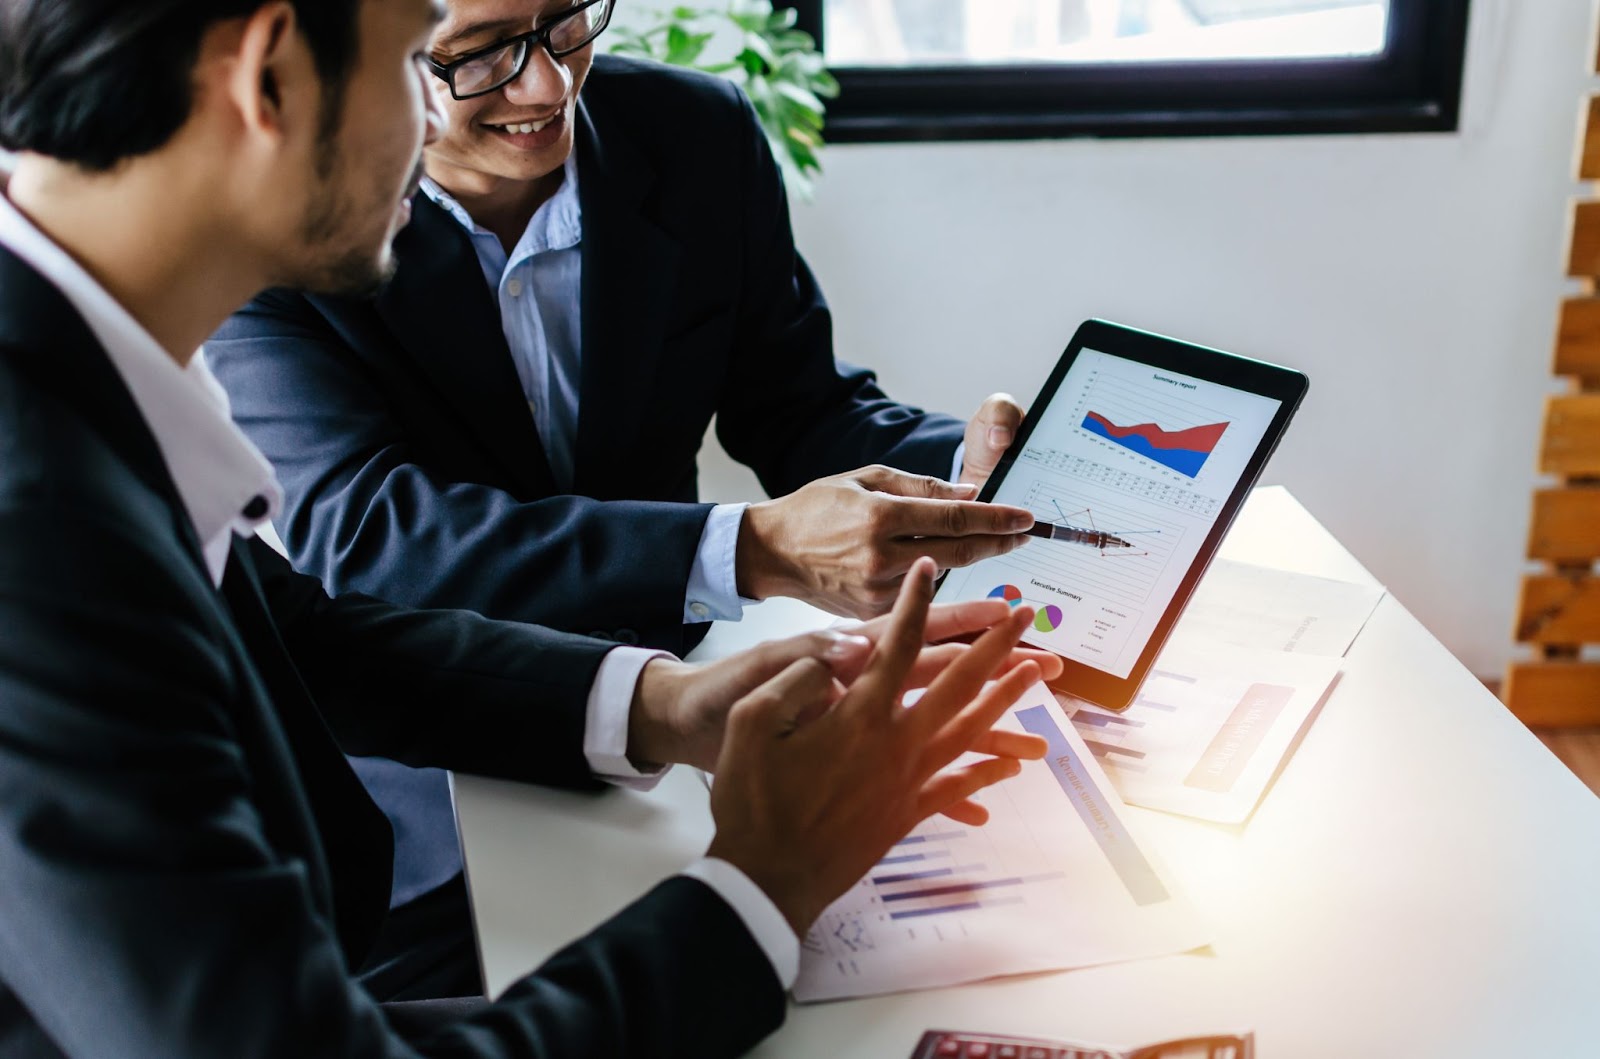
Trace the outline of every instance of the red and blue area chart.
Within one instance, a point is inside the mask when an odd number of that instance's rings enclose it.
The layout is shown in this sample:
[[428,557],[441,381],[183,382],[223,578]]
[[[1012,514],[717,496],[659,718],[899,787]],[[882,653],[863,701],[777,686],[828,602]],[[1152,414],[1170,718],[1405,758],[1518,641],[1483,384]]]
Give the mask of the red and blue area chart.
[[1152,422],[1120,425],[1107,416],[1095,410],[1089,410],[1080,425],[1087,431],[1190,478],[1197,477],[1230,424],[1222,422],[1169,431]]

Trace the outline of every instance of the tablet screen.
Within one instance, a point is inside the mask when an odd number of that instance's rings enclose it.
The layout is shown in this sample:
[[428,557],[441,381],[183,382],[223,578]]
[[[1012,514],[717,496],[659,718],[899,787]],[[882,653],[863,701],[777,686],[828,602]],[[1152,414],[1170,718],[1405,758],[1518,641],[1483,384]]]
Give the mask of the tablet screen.
[[1023,640],[1120,679],[1130,676],[1219,519],[1231,518],[1228,501],[1254,461],[1283,401],[1089,348],[1082,348],[1009,462],[1002,481],[985,499],[1030,509],[1039,522],[1088,532],[1054,539],[1033,539],[1015,552],[948,573],[939,593],[941,602],[992,597],[1035,608],[1037,617]]

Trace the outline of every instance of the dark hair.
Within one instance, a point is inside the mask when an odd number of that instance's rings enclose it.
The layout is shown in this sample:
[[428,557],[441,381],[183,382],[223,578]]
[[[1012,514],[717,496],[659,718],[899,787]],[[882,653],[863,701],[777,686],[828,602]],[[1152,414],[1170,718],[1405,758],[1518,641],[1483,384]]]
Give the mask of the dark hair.
[[[203,33],[214,23],[253,14],[266,0],[0,0],[0,147],[43,154],[96,171],[109,170],[123,160],[152,152],[167,143],[189,118],[193,103],[193,74]],[[291,0],[300,28],[325,87],[322,127],[324,141],[336,129],[346,84],[359,49],[357,12],[363,0]]]

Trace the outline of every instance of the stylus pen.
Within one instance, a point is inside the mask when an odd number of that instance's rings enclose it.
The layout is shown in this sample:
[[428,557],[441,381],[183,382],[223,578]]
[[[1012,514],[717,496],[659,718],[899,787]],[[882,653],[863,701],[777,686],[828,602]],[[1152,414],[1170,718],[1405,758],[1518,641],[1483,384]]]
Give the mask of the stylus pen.
[[1036,521],[1026,533],[1032,536],[1054,540],[1081,544],[1100,549],[1109,548],[1128,548],[1133,546],[1131,542],[1102,531]]

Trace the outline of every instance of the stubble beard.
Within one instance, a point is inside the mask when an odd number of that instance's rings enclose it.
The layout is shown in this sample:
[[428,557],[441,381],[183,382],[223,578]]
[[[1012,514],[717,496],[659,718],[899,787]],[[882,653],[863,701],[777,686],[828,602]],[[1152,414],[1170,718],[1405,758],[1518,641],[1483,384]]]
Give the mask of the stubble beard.
[[342,189],[348,187],[342,158],[331,136],[319,148],[316,170],[322,192],[310,205],[301,228],[301,242],[311,255],[304,272],[290,285],[318,294],[362,298],[373,296],[394,278],[398,265],[385,227],[384,243],[374,246],[362,246],[357,241],[360,237],[348,222],[363,212]]

